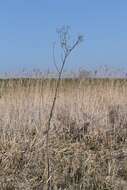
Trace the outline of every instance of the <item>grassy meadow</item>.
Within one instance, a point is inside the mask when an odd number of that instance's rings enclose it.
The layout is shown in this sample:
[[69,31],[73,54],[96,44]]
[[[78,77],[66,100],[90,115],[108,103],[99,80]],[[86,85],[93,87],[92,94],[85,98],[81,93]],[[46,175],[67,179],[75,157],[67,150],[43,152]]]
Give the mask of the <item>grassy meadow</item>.
[[[58,94],[56,104],[51,123],[51,128],[49,132],[49,149],[50,171],[50,189],[55,190],[127,190],[127,80],[121,79],[62,79]],[[56,83],[56,79],[12,79],[2,80],[1,78],[0,83],[0,190],[46,190],[48,181],[47,180],[46,147],[46,129],[50,111],[54,95]]]

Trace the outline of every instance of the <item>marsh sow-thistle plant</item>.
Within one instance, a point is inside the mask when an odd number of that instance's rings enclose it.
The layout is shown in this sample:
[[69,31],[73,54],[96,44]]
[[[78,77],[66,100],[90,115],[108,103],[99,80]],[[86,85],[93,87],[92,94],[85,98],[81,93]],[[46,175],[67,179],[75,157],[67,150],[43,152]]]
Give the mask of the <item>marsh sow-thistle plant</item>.
[[59,88],[62,75],[63,70],[67,60],[72,51],[80,44],[81,41],[82,43],[83,37],[84,36],[78,36],[76,40],[71,45],[69,38],[70,40],[69,27],[63,27],[62,28],[58,30],[59,39],[60,41],[60,45],[62,50],[63,56],[61,62],[62,60],[61,68],[58,70],[57,68],[58,73],[58,77],[53,100],[51,108],[47,125],[47,130],[46,141],[47,157],[47,190],[51,189],[50,188],[50,165],[49,148],[49,134],[51,122],[53,116],[53,112],[54,110],[57,97],[58,90]]

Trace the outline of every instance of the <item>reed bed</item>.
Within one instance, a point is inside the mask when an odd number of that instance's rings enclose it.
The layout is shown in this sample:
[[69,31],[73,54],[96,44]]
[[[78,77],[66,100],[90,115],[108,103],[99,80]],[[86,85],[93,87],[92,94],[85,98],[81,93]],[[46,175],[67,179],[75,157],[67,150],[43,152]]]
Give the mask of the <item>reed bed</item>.
[[[50,177],[51,185],[51,190],[127,190],[127,81],[123,79],[63,79],[61,82],[51,125],[49,140]],[[46,190],[47,185],[46,146],[45,140],[47,131],[47,123],[54,95],[56,83],[56,79],[9,79],[0,81],[0,190]]]

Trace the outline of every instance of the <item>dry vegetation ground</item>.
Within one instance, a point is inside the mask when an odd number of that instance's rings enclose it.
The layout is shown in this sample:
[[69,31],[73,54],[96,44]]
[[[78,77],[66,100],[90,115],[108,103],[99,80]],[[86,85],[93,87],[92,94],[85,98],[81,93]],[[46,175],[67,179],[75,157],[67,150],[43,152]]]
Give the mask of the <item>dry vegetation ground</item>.
[[[50,151],[49,155],[50,161],[50,170],[51,190],[127,190],[127,80],[119,80],[97,79],[95,80],[63,80],[60,87],[50,131]],[[46,153],[46,146],[45,142],[46,130],[46,124],[48,119],[54,92],[55,80],[20,80],[1,80],[0,83],[0,190],[45,190],[47,182]]]

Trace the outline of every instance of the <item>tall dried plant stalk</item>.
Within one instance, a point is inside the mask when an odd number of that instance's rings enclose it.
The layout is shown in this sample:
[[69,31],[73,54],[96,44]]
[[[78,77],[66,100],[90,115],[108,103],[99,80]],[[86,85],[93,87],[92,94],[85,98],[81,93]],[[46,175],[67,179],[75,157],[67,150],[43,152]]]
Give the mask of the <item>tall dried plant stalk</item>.
[[58,91],[60,86],[60,82],[62,77],[63,70],[67,60],[71,53],[76,47],[77,46],[82,42],[83,38],[83,36],[79,35],[75,41],[71,46],[70,42],[69,27],[62,27],[59,31],[58,29],[58,33],[60,41],[60,45],[63,52],[63,56],[61,68],[58,71],[58,67],[55,62],[55,67],[57,68],[58,76],[57,83],[55,88],[55,92],[49,115],[49,118],[47,124],[46,142],[46,149],[47,165],[47,190],[50,190],[51,184],[50,168],[50,164],[49,147],[49,133],[51,125],[51,121],[53,117],[53,113],[55,106],[57,98]]

